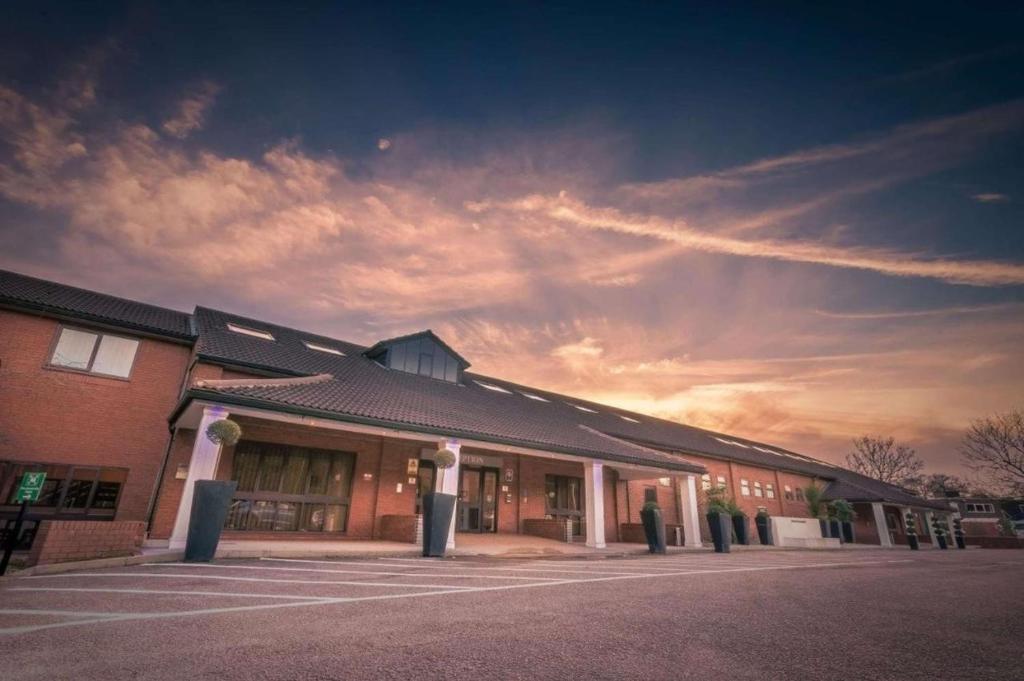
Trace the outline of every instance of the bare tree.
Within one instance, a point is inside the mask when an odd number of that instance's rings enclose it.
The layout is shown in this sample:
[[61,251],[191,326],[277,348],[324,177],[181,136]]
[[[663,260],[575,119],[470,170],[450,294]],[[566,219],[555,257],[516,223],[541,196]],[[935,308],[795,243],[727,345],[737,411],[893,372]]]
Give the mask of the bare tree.
[[1018,410],[982,418],[972,422],[964,437],[959,450],[965,465],[990,479],[995,484],[1011,493],[1024,493],[1024,410]]
[[932,474],[915,475],[904,479],[900,482],[902,486],[921,496],[930,497],[944,497],[950,492],[956,492],[961,494],[974,494],[978,493],[974,486],[966,480],[957,476],[943,473],[934,473]]
[[917,474],[923,468],[923,462],[916,454],[915,450],[909,446],[897,443],[893,437],[864,436],[853,441],[854,451],[846,456],[847,466],[858,472],[886,483],[897,484]]

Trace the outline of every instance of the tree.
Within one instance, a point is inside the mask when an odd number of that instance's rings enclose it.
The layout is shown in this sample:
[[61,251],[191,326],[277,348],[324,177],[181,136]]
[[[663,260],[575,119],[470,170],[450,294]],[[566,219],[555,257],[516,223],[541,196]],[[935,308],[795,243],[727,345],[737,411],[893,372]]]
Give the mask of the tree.
[[991,480],[994,484],[1011,493],[1024,493],[1024,410],[1018,410],[994,415],[973,421],[964,436],[959,450],[963,461],[966,466]]
[[865,475],[887,483],[898,484],[905,479],[918,474],[924,464],[913,448],[896,442],[893,437],[864,436],[853,441],[854,451],[847,455],[846,462],[850,468]]
[[926,497],[945,497],[950,492],[956,492],[962,495],[968,493],[969,490],[973,491],[971,483],[957,476],[943,473],[928,474],[911,476],[901,481],[901,486],[905,487],[917,494]]

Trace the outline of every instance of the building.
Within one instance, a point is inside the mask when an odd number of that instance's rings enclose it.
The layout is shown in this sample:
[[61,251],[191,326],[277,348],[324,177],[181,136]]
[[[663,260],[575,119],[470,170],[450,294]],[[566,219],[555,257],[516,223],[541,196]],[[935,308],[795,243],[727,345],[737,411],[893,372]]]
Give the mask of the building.
[[1024,536],[1024,528],[1018,530],[1018,523],[1024,523],[1024,498],[1015,497],[962,496],[958,494],[943,499],[960,519],[965,537],[969,540],[974,538],[1008,536],[1001,526],[1005,519],[1009,520],[1018,536]]
[[[929,514],[948,516],[948,505],[920,498],[834,465],[781,448],[525,386],[471,372],[470,362],[429,330],[362,346],[200,306],[188,314],[6,272],[0,272],[0,495],[2,516],[12,518],[14,483],[24,470],[46,470],[49,488],[32,512],[39,518],[144,522],[149,542],[182,547],[189,519],[193,483],[203,479],[233,479],[239,483],[224,531],[229,536],[274,539],[302,538],[415,540],[421,494],[434,488],[458,494],[457,532],[530,534],[600,547],[610,541],[636,541],[640,507],[648,500],[658,501],[669,525],[687,545],[696,546],[707,533],[702,508],[705,489],[723,485],[751,517],[761,508],[776,517],[809,518],[802,490],[815,483],[826,488],[826,498],[850,500],[858,510],[858,542],[886,545],[905,542],[904,517],[909,510],[920,515],[919,530],[927,534]],[[209,424],[226,417],[239,423],[244,437],[233,447],[220,447],[204,435]],[[457,452],[458,464],[441,477],[432,462],[439,445]]]

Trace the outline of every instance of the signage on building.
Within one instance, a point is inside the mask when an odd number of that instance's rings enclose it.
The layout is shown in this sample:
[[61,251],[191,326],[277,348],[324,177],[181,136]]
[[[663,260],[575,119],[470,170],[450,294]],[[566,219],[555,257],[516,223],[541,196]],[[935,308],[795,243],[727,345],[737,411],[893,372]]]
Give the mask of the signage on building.
[[20,502],[24,501],[33,502],[38,500],[46,478],[46,472],[26,472],[23,476],[20,484],[16,492],[14,502]]

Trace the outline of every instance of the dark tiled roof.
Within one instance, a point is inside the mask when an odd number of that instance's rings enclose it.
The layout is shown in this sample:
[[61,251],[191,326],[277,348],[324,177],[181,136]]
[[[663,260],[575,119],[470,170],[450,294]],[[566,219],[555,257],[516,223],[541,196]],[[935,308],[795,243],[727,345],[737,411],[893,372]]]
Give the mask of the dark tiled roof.
[[62,317],[115,326],[185,340],[194,338],[191,328],[189,314],[31,277],[8,271],[0,270],[0,304],[4,305]]
[[939,510],[949,510],[949,504],[940,500],[928,499],[911,494],[896,486],[879,481],[848,470],[840,470],[838,478],[829,483],[822,498],[828,500],[844,499],[851,502],[880,502],[908,506],[933,508]]

